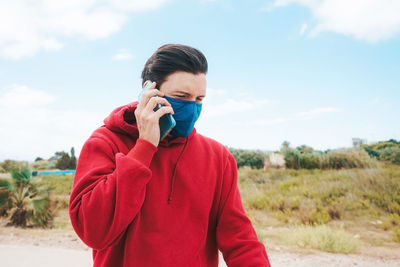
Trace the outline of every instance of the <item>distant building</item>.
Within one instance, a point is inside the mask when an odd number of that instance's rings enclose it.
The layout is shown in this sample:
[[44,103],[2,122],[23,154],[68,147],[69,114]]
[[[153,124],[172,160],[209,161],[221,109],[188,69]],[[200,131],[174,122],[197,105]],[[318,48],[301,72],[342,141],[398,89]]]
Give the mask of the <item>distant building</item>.
[[353,147],[359,147],[364,144],[367,144],[367,140],[366,139],[356,138],[352,138]]
[[264,170],[271,168],[276,168],[281,169],[279,168],[285,169],[285,160],[283,155],[279,153],[270,153],[268,157],[265,159],[264,164]]

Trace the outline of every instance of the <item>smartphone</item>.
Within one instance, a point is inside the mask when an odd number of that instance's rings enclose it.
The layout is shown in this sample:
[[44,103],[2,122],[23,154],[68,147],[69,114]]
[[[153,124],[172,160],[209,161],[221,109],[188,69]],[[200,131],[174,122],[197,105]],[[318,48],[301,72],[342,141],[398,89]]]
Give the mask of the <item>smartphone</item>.
[[[159,121],[160,135],[160,140],[164,139],[168,134],[175,126],[176,125],[176,121],[175,120],[171,114],[167,113],[162,116]],[[142,93],[150,87],[153,82],[150,81],[143,89],[139,95],[138,99],[140,100]],[[159,104],[154,108],[154,111],[157,111],[163,105]]]

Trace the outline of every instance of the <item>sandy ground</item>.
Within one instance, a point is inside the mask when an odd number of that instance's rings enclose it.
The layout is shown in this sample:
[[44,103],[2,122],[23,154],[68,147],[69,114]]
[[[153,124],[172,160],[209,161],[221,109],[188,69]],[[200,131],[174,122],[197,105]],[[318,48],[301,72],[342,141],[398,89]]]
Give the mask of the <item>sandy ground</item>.
[[69,249],[24,245],[8,245],[0,244],[0,250],[1,266],[8,267],[32,267],[36,266],[45,267],[55,266],[60,267],[79,267],[92,266],[93,262],[91,258],[91,252],[86,250]]
[[[72,230],[62,230],[18,229],[10,227],[0,227],[0,265],[6,267],[21,267],[25,266],[33,267],[37,266],[44,267],[83,267],[92,266],[92,262],[91,249],[82,243]],[[286,248],[282,247],[267,248],[272,267],[273,266],[279,267],[288,266],[342,266],[383,266],[387,267],[396,266],[400,267],[400,255],[391,257],[385,256],[347,255],[333,254],[316,251],[290,251]],[[226,267],[221,254],[219,266]]]

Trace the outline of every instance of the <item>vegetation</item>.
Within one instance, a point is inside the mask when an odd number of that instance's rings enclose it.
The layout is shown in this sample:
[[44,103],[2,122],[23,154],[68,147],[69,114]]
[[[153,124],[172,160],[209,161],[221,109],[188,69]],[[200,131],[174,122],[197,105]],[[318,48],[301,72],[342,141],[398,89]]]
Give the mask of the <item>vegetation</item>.
[[7,159],[2,162],[0,162],[0,173],[3,173],[10,172],[14,169],[20,169],[26,167],[28,167],[28,162],[24,161],[19,161]]
[[274,214],[276,218],[288,223],[295,224],[299,223],[315,225],[324,224],[332,220],[348,218],[352,219],[356,215],[368,214],[372,216],[377,214],[394,215],[400,215],[400,167],[390,165],[371,169],[331,170],[243,170],[239,170],[239,183],[245,196],[244,201],[245,208],[252,209],[265,210]]
[[290,245],[294,245],[305,248],[311,248],[329,252],[334,253],[343,253],[345,254],[354,253],[358,251],[360,247],[360,241],[345,231],[341,229],[333,229],[325,225],[313,227],[311,226],[300,226],[294,227],[284,234],[282,238],[284,242]]
[[63,170],[70,169],[76,169],[76,166],[77,160],[75,156],[75,151],[73,147],[71,149],[71,156],[67,153],[63,151],[57,152],[56,152],[54,157],[52,158],[55,159],[56,159],[56,168]]
[[[239,168],[238,175],[238,183],[246,213],[248,213],[260,237],[265,234],[271,222],[284,229],[277,237],[280,243],[338,253],[356,253],[366,240],[355,236],[348,225],[355,224],[362,229],[358,233],[376,231],[388,238],[381,242],[400,242],[400,166],[397,162],[399,143],[395,139],[371,145],[363,145],[359,148],[317,151],[308,146],[290,147],[289,142],[284,142],[280,152],[286,160],[286,170],[274,169],[262,170],[267,153],[256,150],[244,150],[229,148],[236,160]],[[61,214],[56,218],[63,227],[70,226],[67,209],[73,181],[73,175],[53,175],[39,176],[31,179],[29,173],[24,172],[19,175],[13,174],[12,179],[0,180],[0,215],[8,218],[12,223],[12,218],[17,209],[16,195],[19,191],[20,206],[26,211],[26,225],[52,225],[56,207]],[[46,161],[38,157],[32,165],[37,170],[49,167],[68,168],[76,166],[76,159],[72,148],[70,154],[63,152],[56,152],[54,156]],[[10,170],[11,166],[19,166],[20,170],[27,163],[8,160],[0,164],[0,170]],[[46,197],[51,201],[41,201],[42,213],[50,215],[40,217],[40,208],[34,212],[33,200]],[[28,189],[17,191],[18,183],[23,184]],[[50,198],[50,187],[54,195]],[[247,165],[251,168],[242,168]]]
[[258,150],[246,150],[240,149],[228,148],[234,157],[236,161],[238,168],[246,166],[256,169],[260,169],[264,167],[264,161],[266,157],[266,153]]
[[300,146],[294,149],[290,147],[288,142],[285,142],[282,146],[281,152],[284,156],[286,168],[291,169],[334,169],[357,168],[366,168],[375,167],[377,164],[376,160],[370,157],[368,153],[362,149],[358,148],[330,150],[324,152],[320,151],[316,151],[312,148],[307,146]]
[[400,141],[395,140],[393,139],[389,139],[391,140],[379,142],[375,144],[369,145],[365,144],[361,146],[370,156],[382,161],[390,162],[391,163],[400,165]]
[[1,180],[0,185],[0,205],[1,215],[8,217],[9,225],[12,225],[20,227],[26,227],[29,223],[35,226],[46,227],[51,226],[52,221],[54,216],[55,208],[52,204],[50,194],[50,187],[46,186],[38,186],[31,178],[30,172],[28,168],[19,168],[12,170],[11,175],[12,179],[11,183],[6,180]]
[[[344,228],[335,226],[355,222],[368,221],[367,226],[382,232],[387,233],[391,240],[398,242],[400,235],[400,214],[397,209],[397,205],[400,204],[400,166],[388,164],[383,164],[373,168],[360,169],[320,170],[316,169],[310,170],[303,169],[297,170],[290,169],[284,170],[263,170],[240,168],[238,174],[238,183],[245,209],[248,214],[262,213],[278,222],[283,226],[290,226],[289,230],[282,232],[278,239],[284,244],[316,249],[338,253],[354,253],[358,251],[362,242],[351,234]],[[47,175],[38,178],[36,182],[38,186],[48,185],[52,188],[55,195],[54,199],[62,212],[68,208],[68,203],[73,181],[73,175]],[[265,221],[252,218],[253,223],[256,228],[267,228]],[[68,216],[65,216],[64,221],[61,225],[69,225]],[[374,225],[369,222],[380,220],[383,223]]]
[[56,168],[56,166],[57,160],[53,159],[51,160],[39,160],[34,162],[30,164],[30,168],[35,171],[46,170],[50,170]]
[[70,154],[66,152],[62,151],[55,152],[54,156],[53,156],[47,160],[37,156],[33,163],[29,164],[28,162],[24,161],[19,161],[8,159],[0,163],[0,173],[10,173],[14,169],[29,168],[35,171],[41,170],[45,170],[57,168],[62,170],[71,169],[76,169],[77,159],[75,153],[74,147],[71,147]]
[[3,217],[8,215],[8,211],[11,207],[12,204],[10,196],[10,191],[14,190],[13,189],[10,182],[7,180],[0,180],[0,217]]
[[400,241],[400,166],[391,164],[380,164],[373,168],[357,169],[344,169],[336,170],[332,169],[324,170],[316,169],[308,170],[304,169],[270,170],[238,169],[238,182],[244,205],[247,212],[257,211],[266,214],[278,221],[283,225],[299,226],[300,225],[316,227],[320,225],[333,225],[338,222],[365,221],[369,222],[379,221],[380,223],[374,225],[375,229],[386,231],[396,243]]
[[39,186],[50,186],[54,195],[54,204],[60,209],[67,209],[69,202],[69,196],[71,192],[74,176],[69,174],[67,175],[47,175],[38,177],[37,184]]
[[[362,148],[328,150],[324,152],[315,150],[311,147],[303,145],[295,148],[290,147],[290,143],[286,141],[282,144],[280,153],[283,155],[285,162],[285,167],[289,169],[338,169],[361,168],[369,168],[377,166],[377,160],[369,152]],[[268,154],[258,150],[248,150],[229,148],[237,163],[238,168],[248,166],[254,169],[260,169],[264,168],[264,163]],[[397,158],[388,152],[394,150],[385,146],[385,150],[380,153],[381,157],[390,157],[386,154],[390,154],[394,161]]]

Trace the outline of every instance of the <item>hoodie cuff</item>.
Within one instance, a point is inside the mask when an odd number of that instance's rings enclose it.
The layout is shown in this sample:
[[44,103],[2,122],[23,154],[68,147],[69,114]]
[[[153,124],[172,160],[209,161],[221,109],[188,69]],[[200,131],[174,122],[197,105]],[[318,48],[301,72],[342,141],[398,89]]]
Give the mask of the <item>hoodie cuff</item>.
[[156,152],[157,152],[158,148],[151,143],[146,140],[142,139],[137,139],[137,141],[134,147],[128,152],[127,156],[128,156],[139,161],[145,165],[145,166],[149,167],[153,157]]

